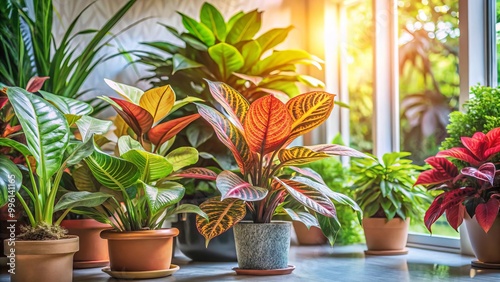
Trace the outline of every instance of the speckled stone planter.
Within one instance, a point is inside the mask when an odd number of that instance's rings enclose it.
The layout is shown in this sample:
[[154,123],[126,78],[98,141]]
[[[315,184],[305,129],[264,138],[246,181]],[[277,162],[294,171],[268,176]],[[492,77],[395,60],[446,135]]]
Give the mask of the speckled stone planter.
[[234,226],[234,231],[239,269],[258,269],[262,270],[279,269],[283,269],[288,267],[288,257],[290,246],[291,222],[281,221],[277,221],[269,223],[256,223],[244,221]]

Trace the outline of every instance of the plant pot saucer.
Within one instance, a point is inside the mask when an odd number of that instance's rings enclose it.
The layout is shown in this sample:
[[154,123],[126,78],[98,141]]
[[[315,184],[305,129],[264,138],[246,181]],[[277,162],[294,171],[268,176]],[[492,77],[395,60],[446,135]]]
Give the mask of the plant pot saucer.
[[404,255],[408,254],[408,249],[404,249],[400,250],[366,250],[364,251],[365,255],[374,255],[383,256],[400,255]]
[[487,263],[476,260],[472,260],[474,261],[471,261],[471,266],[475,268],[481,268],[496,269],[500,269],[500,264],[491,263]]
[[103,267],[109,265],[109,260],[96,260],[94,261],[73,261],[73,268],[76,269],[94,268],[99,267]]
[[157,278],[169,276],[179,270],[179,266],[177,265],[171,264],[170,269],[163,270],[147,271],[113,271],[108,267],[103,268],[102,271],[106,273],[114,278],[123,279],[142,279]]
[[295,268],[295,266],[289,264],[287,268],[279,269],[264,270],[260,269],[241,269],[237,267],[232,268],[236,273],[238,275],[247,275],[260,276],[281,275],[290,274]]

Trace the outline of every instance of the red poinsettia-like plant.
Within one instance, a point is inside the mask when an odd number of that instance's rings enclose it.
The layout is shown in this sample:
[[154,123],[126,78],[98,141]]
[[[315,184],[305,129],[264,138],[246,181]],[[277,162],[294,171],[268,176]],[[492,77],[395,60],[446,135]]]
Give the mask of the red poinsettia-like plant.
[[[210,239],[224,232],[245,217],[246,207],[252,213],[253,221],[257,223],[269,223],[279,205],[286,199],[299,204],[301,210],[286,209],[292,218],[305,221],[308,226],[314,225],[320,226],[332,243],[340,225],[336,216],[336,211],[332,200],[341,202],[359,210],[356,203],[344,195],[331,191],[315,173],[313,178],[310,173],[302,174],[300,169],[295,169],[299,176],[287,176],[282,173],[284,167],[300,165],[336,155],[357,157],[367,156],[349,147],[335,145],[298,146],[287,148],[290,143],[299,136],[312,130],[324,122],[329,116],[334,105],[334,95],[324,92],[309,92],[289,100],[286,104],[271,95],[260,98],[251,104],[238,92],[224,83],[207,81],[214,99],[224,108],[224,114],[203,104],[197,104],[199,114],[213,127],[219,140],[227,146],[232,153],[239,167],[239,174],[227,170],[217,174],[205,168],[193,168],[180,172],[176,176],[214,180],[222,196],[208,199],[199,207],[209,216],[209,222],[201,217],[197,217],[197,228],[209,243]],[[304,211],[308,211],[315,216],[305,215]]]
[[[464,147],[453,148],[439,152],[435,157],[430,157],[425,161],[434,168],[424,172],[422,172],[414,185],[423,184],[429,189],[443,190],[444,192],[437,196],[425,214],[424,222],[430,232],[433,223],[444,213],[450,225],[456,230],[462,224],[466,210],[470,217],[476,216],[476,220],[485,232],[489,231],[498,214],[500,205],[500,173],[493,162],[500,151],[500,128],[495,128],[486,134],[479,132],[470,137],[462,137],[461,140]],[[460,169],[445,157],[462,161],[457,163],[463,164]]]

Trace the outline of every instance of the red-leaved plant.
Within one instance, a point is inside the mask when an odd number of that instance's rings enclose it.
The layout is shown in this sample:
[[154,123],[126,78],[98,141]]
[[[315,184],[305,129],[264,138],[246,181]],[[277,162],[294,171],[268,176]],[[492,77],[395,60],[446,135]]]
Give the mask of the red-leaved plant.
[[[471,218],[475,215],[477,221],[485,232],[489,231],[498,214],[500,205],[500,172],[496,168],[496,164],[492,162],[500,151],[500,128],[495,128],[486,134],[478,132],[471,137],[462,137],[461,141],[464,147],[457,147],[439,152],[435,157],[430,157],[425,161],[434,168],[421,173],[414,185],[423,184],[430,190],[443,190],[444,192],[436,197],[426,212],[424,220],[426,226],[430,232],[432,224],[444,213],[450,225],[456,230],[462,224],[466,210]],[[457,165],[451,162],[447,157],[457,160]]]
[[224,232],[244,218],[247,208],[251,212],[254,223],[269,223],[278,207],[285,201],[294,203],[295,210],[291,208],[283,209],[295,220],[305,221],[307,226],[320,226],[332,244],[340,227],[332,200],[349,205],[354,209],[360,211],[358,205],[348,197],[329,189],[318,174],[295,168],[297,175],[286,175],[282,168],[305,164],[335,155],[358,157],[367,156],[349,147],[337,145],[298,146],[285,148],[296,138],[320,125],[328,118],[334,105],[334,95],[324,92],[311,92],[297,96],[289,100],[286,104],[271,95],[261,97],[251,104],[238,92],[224,83],[208,81],[210,92],[223,109],[223,113],[203,104],[197,104],[199,114],[213,127],[219,140],[230,149],[239,167],[239,174],[226,170],[217,174],[205,168],[190,168],[175,175],[181,177],[189,177],[216,181],[216,185],[222,196],[208,199],[199,207],[209,216],[209,221],[197,216],[197,227],[208,243],[210,239]]

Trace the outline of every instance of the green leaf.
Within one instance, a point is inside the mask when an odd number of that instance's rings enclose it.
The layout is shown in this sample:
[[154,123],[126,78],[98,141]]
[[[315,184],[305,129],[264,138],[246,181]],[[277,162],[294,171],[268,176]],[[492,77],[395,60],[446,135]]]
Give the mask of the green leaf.
[[141,180],[147,183],[153,182],[162,178],[166,176],[172,172],[172,165],[165,157],[151,153],[141,150],[131,149],[121,156],[122,158],[129,161],[134,164],[138,167],[141,174]]
[[180,35],[180,39],[183,40],[186,44],[186,46],[190,45],[189,46],[199,51],[206,52],[208,48],[206,45],[195,36],[189,33],[184,33]]
[[107,121],[101,120],[88,116],[82,116],[76,123],[82,137],[82,141],[85,142],[91,138],[95,134],[106,134],[109,130],[112,124],[112,121]]
[[180,108],[190,103],[198,102],[202,102],[205,101],[201,99],[196,97],[187,96],[187,97],[181,100],[176,101],[170,111],[171,114]]
[[221,14],[214,6],[207,2],[202,5],[200,12],[200,18],[201,22],[213,32],[217,39],[224,42],[226,35],[226,25],[223,17]]
[[140,99],[144,93],[141,89],[131,86],[119,83],[113,81],[108,79],[104,79],[107,85],[117,92],[119,95],[131,102],[138,105],[140,101]]
[[23,129],[29,149],[37,163],[37,175],[42,178],[42,181],[48,181],[53,174],[60,169],[61,164],[64,153],[69,140],[69,128],[65,118],[52,104],[20,88],[13,87],[7,89],[7,95],[19,121]]
[[200,123],[193,123],[187,128],[186,133],[188,140],[192,146],[196,148],[207,141],[208,140],[212,137],[214,133],[213,130]]
[[190,59],[180,54],[174,54],[172,58],[173,64],[173,66],[172,75],[181,70],[197,68],[204,67],[204,65]]
[[168,213],[167,216],[172,215],[183,213],[194,213],[208,220],[208,217],[198,206],[190,204],[183,204],[181,205],[180,205]]
[[103,185],[108,188],[112,189],[125,191],[125,189],[135,184],[138,180],[140,176],[140,172],[136,165],[123,159],[108,155],[97,148],[95,148],[94,152],[88,157],[84,159],[95,178]]
[[195,148],[189,147],[180,147],[170,152],[166,157],[166,158],[173,166],[173,171],[176,171],[187,166],[194,164],[199,161],[198,160],[198,152]]
[[214,34],[209,27],[206,26],[200,23],[188,16],[182,13],[178,12],[178,14],[180,14],[182,18],[182,22],[184,26],[188,31],[190,33],[199,39],[208,46],[212,46],[215,42],[215,38]]
[[158,41],[154,42],[141,42],[141,44],[149,46],[163,51],[170,54],[177,54],[182,51],[181,47],[180,47],[168,42]]
[[100,190],[101,185],[92,174],[92,173],[88,166],[84,161],[82,165],[77,168],[73,171],[72,176],[74,180],[76,188],[80,191],[97,192]]
[[208,52],[210,56],[218,66],[221,77],[225,80],[234,72],[237,72],[244,65],[244,61],[243,57],[239,51],[234,47],[226,43],[222,42],[208,48]]
[[258,201],[263,199],[268,195],[268,190],[264,188],[253,186],[242,179],[237,175],[230,171],[225,170],[218,175],[216,180],[216,184],[217,188],[221,193],[221,200],[228,198],[233,198],[242,200],[247,201]]
[[70,98],[68,98],[63,96],[55,95],[41,90],[37,91],[43,96],[43,98],[50,102],[56,107],[64,114],[69,114],[81,116],[90,114],[93,110],[92,106],[84,102]]
[[320,227],[323,233],[327,238],[331,246],[333,246],[335,241],[338,234],[341,229],[341,225],[337,217],[328,217],[320,214],[316,214]]
[[325,86],[324,82],[323,82],[320,80],[311,76],[303,75],[298,75],[297,78],[298,81],[308,86],[315,88],[324,88]]
[[0,206],[3,206],[9,202],[9,193],[11,197],[15,197],[15,193],[19,191],[21,187],[23,179],[21,172],[17,166],[8,158],[5,156],[0,156]]
[[143,182],[140,182],[144,190],[146,198],[151,209],[153,214],[155,214],[162,211],[168,207],[173,205],[179,202],[182,198],[185,190],[183,186],[175,182],[163,182],[155,187],[156,186],[149,185]]
[[144,150],[144,149],[141,144],[130,136],[128,135],[124,135],[119,138],[117,143],[119,151],[119,154],[122,155],[133,149],[138,150]]
[[287,37],[289,33],[293,28],[294,27],[290,26],[286,28],[278,28],[272,29],[268,31],[261,35],[256,39],[259,44],[261,48],[262,53],[270,49],[283,42]]
[[19,142],[12,139],[6,138],[0,138],[0,146],[3,146],[12,148],[19,152],[26,158],[29,156],[33,155],[32,154],[28,147],[25,145]]
[[88,157],[92,153],[94,149],[94,145],[91,139],[88,140],[84,142],[78,141],[76,141],[70,142],[66,150],[67,156],[66,160],[65,158],[66,166],[72,166],[77,164],[81,162],[84,158]]
[[249,74],[252,75],[260,75],[258,76],[266,75],[275,70],[283,67],[288,65],[297,64],[313,64],[321,67],[317,62],[314,57],[307,52],[302,50],[285,50],[283,51],[275,51],[269,56],[258,62],[254,66],[251,70]]
[[235,44],[242,41],[251,40],[256,33],[260,30],[261,24],[261,16],[262,12],[254,10],[238,18],[234,23],[228,33],[226,39],[227,42],[234,45]]
[[257,41],[253,40],[249,41],[243,45],[241,53],[243,57],[244,61],[244,64],[243,69],[249,69],[258,62],[262,53],[262,50],[260,45]]
[[242,11],[239,11],[230,18],[227,23],[226,28],[227,31],[231,30],[237,20],[238,20],[246,14]]
[[391,193],[391,190],[387,182],[385,181],[387,180],[381,180],[380,183],[380,189],[382,193],[383,198],[384,197],[387,197],[388,194]]
[[298,221],[304,223],[308,229],[313,226],[319,227],[319,223],[317,219],[312,215],[310,213],[299,211],[297,212],[289,208],[285,208],[286,213],[290,216],[293,221]]
[[81,191],[79,192],[68,192],[63,195],[55,206],[54,211],[58,211],[78,207],[94,207],[98,206],[102,204],[112,196],[105,193],[100,192],[96,192],[92,193],[87,191]]

